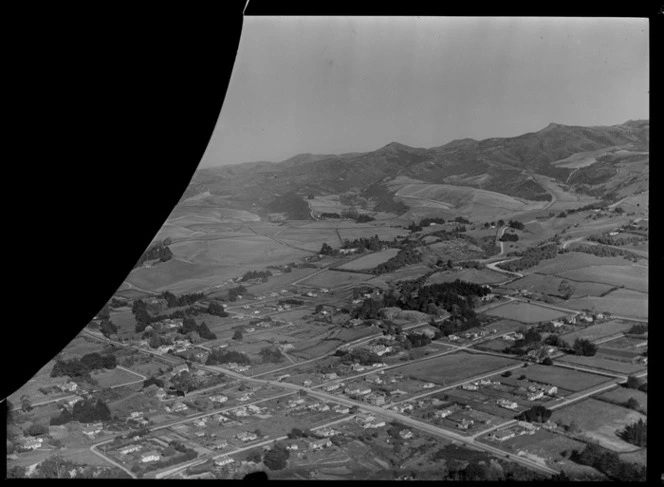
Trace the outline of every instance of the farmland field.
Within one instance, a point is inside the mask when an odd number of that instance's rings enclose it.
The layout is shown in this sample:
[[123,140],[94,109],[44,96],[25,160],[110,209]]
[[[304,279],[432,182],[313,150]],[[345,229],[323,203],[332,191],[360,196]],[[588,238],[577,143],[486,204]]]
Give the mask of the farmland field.
[[648,292],[648,268],[626,265],[601,265],[599,266],[590,266],[579,269],[575,269],[563,271],[559,271],[556,275],[574,281],[584,281],[597,282],[613,286],[623,286],[627,289],[642,292]]
[[422,276],[431,270],[427,267],[420,264],[415,264],[406,266],[393,272],[382,274],[373,278],[366,283],[370,284],[380,285],[378,283],[383,283],[396,282],[402,280],[412,280]]
[[510,302],[494,308],[486,312],[487,315],[519,321],[526,323],[532,323],[552,320],[567,315],[563,312],[527,303],[519,302]]
[[[533,273],[504,286],[508,288],[519,289],[524,289],[532,292],[536,292],[553,295],[560,295],[559,287],[563,279],[555,276],[538,274]],[[599,283],[583,282],[573,282],[572,285],[574,292],[572,296],[580,297],[581,296],[599,296],[606,293],[615,287],[613,286]]]
[[131,310],[128,306],[110,311],[110,317],[111,321],[118,327],[118,334],[127,333],[135,333],[136,320]]
[[567,342],[572,343],[578,338],[584,338],[592,341],[604,337],[629,330],[634,324],[618,320],[613,320],[607,322],[595,324],[561,336]]
[[609,391],[596,396],[599,399],[605,399],[611,402],[626,403],[631,397],[637,400],[641,408],[647,411],[647,394],[641,391],[633,389],[629,389],[624,387],[617,387]]
[[603,298],[595,297],[584,298],[567,301],[564,306],[574,309],[579,310],[589,309],[593,311],[606,312],[616,315],[638,318],[648,318],[648,300],[647,295],[628,297],[612,297],[611,293]]
[[354,273],[329,270],[326,270],[300,282],[300,285],[322,288],[324,287],[333,289],[351,284],[358,283],[368,280],[371,276],[369,275]]
[[559,367],[547,366],[533,364],[519,371],[520,374],[524,374],[528,380],[545,384],[549,384],[567,390],[574,392],[580,391],[607,382],[608,378],[597,375]]
[[386,262],[391,258],[396,256],[400,249],[389,249],[387,250],[366,255],[342,265],[338,269],[347,270],[370,270],[381,264]]
[[559,420],[566,424],[576,421],[586,437],[598,441],[600,445],[617,452],[626,452],[633,451],[639,448],[620,439],[616,433],[626,425],[645,418],[642,414],[626,408],[590,398],[555,411],[551,419],[554,422]]
[[488,269],[465,269],[461,271],[448,271],[438,272],[430,276],[425,284],[430,284],[446,282],[451,282],[458,279],[479,284],[493,284],[505,281],[506,277],[504,274]]
[[536,266],[530,269],[531,272],[546,274],[558,274],[572,270],[579,270],[585,267],[610,265],[617,266],[625,266],[626,262],[623,258],[617,257],[598,257],[591,254],[573,252],[559,255],[556,258],[542,261]]
[[561,362],[579,365],[591,368],[599,369],[628,375],[638,371],[646,369],[646,365],[640,364],[635,364],[611,359],[599,354],[591,357],[572,355],[565,356],[558,359]]
[[467,378],[497,369],[520,364],[516,360],[500,357],[459,352],[394,369],[405,376],[413,376],[422,381],[448,385]]

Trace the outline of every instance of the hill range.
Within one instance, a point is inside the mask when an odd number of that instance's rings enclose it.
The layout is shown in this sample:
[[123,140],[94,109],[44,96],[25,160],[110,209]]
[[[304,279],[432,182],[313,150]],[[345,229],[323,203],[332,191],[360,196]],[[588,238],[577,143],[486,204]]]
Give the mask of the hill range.
[[260,214],[283,212],[291,218],[306,217],[301,208],[291,210],[297,199],[343,194],[353,195],[363,202],[360,206],[370,211],[403,214],[410,208],[427,206],[426,201],[432,202],[429,208],[466,214],[469,202],[474,201],[516,212],[545,207],[555,201],[568,201],[571,205],[599,198],[612,201],[648,191],[649,120],[636,120],[617,125],[587,127],[550,124],[542,130],[510,138],[492,138],[484,140],[461,139],[433,148],[416,148],[393,142],[372,152],[335,155],[300,154],[281,162],[255,162],[201,169],[196,172],[179,206],[234,208]]

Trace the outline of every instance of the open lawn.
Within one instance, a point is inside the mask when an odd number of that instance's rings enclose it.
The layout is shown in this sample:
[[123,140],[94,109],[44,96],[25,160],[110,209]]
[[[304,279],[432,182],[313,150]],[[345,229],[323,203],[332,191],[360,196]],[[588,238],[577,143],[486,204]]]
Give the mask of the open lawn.
[[504,274],[487,269],[466,269],[459,271],[445,271],[432,274],[428,279],[426,283],[427,285],[436,283],[451,282],[457,279],[464,281],[480,284],[493,284],[506,281],[506,276]]
[[368,280],[371,276],[369,275],[347,272],[328,270],[306,279],[300,283],[300,285],[321,288],[331,288],[333,289],[351,284],[358,283]]
[[460,352],[400,367],[394,370],[406,376],[413,376],[418,380],[426,382],[432,382],[443,385],[449,385],[467,378],[497,369],[520,364],[516,360],[500,357]]
[[394,257],[398,254],[399,250],[394,248],[383,251],[372,253],[346,263],[339,267],[339,269],[346,270],[370,270]]
[[121,307],[123,308],[118,308],[110,312],[110,319],[118,328],[118,334],[135,333],[136,320],[132,312],[130,307]]
[[573,420],[578,424],[586,437],[598,441],[600,445],[617,452],[627,452],[640,449],[620,439],[617,434],[625,426],[641,419],[647,419],[642,414],[626,408],[595,399],[589,398],[566,407],[554,411],[551,421],[559,421],[569,425]]
[[98,382],[99,386],[103,388],[108,387],[118,386],[122,384],[130,383],[144,380],[138,375],[119,368],[114,368],[116,369],[104,370],[92,373],[91,377]]
[[527,303],[519,302],[511,302],[494,308],[486,312],[487,315],[519,321],[526,323],[532,323],[552,320],[567,315],[564,312]]
[[601,323],[594,324],[570,333],[561,336],[561,338],[571,344],[578,338],[584,338],[593,341],[605,337],[629,330],[634,324],[619,320],[612,320]]
[[[549,384],[567,390],[575,392],[590,388],[611,380],[606,377],[584,372],[558,367],[533,364],[518,371],[518,375],[525,375],[528,380],[544,384]],[[509,382],[512,378],[505,380],[505,382]]]

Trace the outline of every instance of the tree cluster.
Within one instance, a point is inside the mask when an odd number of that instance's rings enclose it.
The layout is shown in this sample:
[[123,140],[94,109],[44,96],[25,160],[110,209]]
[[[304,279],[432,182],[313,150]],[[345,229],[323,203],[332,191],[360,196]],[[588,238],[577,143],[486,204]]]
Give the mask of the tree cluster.
[[284,360],[284,356],[282,352],[277,347],[271,346],[266,346],[261,349],[259,353],[261,357],[265,363],[276,363],[280,362]]
[[341,248],[346,249],[357,248],[364,249],[370,251],[380,251],[384,247],[393,247],[397,246],[396,241],[389,241],[381,240],[377,234],[372,237],[366,238],[363,237],[352,240],[344,239],[343,243]]
[[601,472],[611,479],[616,481],[635,482],[644,482],[646,479],[646,470],[645,466],[621,460],[617,453],[605,449],[590,442],[582,452],[574,451],[570,457],[571,460],[577,463],[590,466]]
[[114,369],[117,365],[117,361],[115,355],[111,354],[103,356],[98,353],[95,352],[85,355],[80,358],[76,358],[68,360],[57,360],[51,371],[50,377],[68,376],[71,377],[89,377],[89,373],[94,370],[101,369]]
[[505,232],[499,240],[503,242],[515,242],[519,240],[519,239],[518,235],[514,233],[510,234]]
[[523,224],[522,222],[515,220],[511,220],[508,222],[508,226],[514,229],[519,230],[524,230],[525,228],[524,222]]
[[210,301],[207,309],[207,313],[214,316],[226,317],[230,315],[225,311],[225,307],[220,303],[216,301]]
[[286,449],[287,448],[280,444],[275,444],[271,450],[267,452],[263,455],[263,462],[269,469],[274,470],[282,470],[286,467],[288,463],[288,459],[290,455],[290,451]]
[[620,249],[599,244],[600,245],[579,245],[574,247],[571,251],[586,253],[601,257],[622,257],[631,262],[637,262],[641,257],[634,253],[623,249]]
[[151,245],[143,254],[139,259],[139,261],[135,264],[134,268],[139,267],[144,263],[149,260],[159,259],[160,262],[165,262],[169,260],[173,257],[173,253],[164,241],[158,241]]
[[228,300],[232,302],[235,302],[238,298],[240,296],[247,293],[247,289],[242,285],[235,287],[228,290]]
[[553,413],[554,412],[541,405],[536,405],[518,415],[517,419],[521,421],[544,423],[550,418]]
[[640,323],[632,326],[627,333],[629,334],[642,335],[648,332],[648,326],[649,325]]
[[118,329],[117,325],[116,325],[109,319],[103,319],[100,324],[100,330],[103,335],[108,338],[109,337],[114,334],[117,333]]
[[90,423],[100,421],[107,421],[111,419],[111,414],[110,410],[104,401],[100,399],[87,398],[79,401],[74,404],[71,412],[65,408],[62,409],[60,414],[51,418],[50,425],[60,425],[65,424],[71,421],[77,421],[83,423]]
[[291,298],[285,298],[287,299],[282,299],[278,300],[277,304],[280,305],[288,304],[289,305],[299,306],[304,304],[304,301],[302,300]]
[[382,359],[375,353],[366,349],[354,349],[350,351],[338,350],[335,353],[336,356],[341,356],[341,363],[352,363],[357,362],[362,365],[366,366],[382,362]]
[[589,356],[594,356],[598,350],[598,346],[587,339],[577,338],[574,343],[572,347],[573,350],[576,355]]

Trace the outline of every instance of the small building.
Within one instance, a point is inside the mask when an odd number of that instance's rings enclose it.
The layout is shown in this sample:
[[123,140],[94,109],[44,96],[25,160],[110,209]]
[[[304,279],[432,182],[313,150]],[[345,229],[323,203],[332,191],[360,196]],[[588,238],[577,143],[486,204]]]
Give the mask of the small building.
[[338,383],[334,383],[324,388],[326,392],[331,392],[340,388],[342,384]]
[[474,421],[470,419],[466,418],[464,418],[457,424],[457,428],[460,429],[466,430],[470,428],[474,423]]
[[367,413],[358,413],[356,416],[356,420],[359,422],[363,423],[370,422],[375,420],[375,416],[371,414]]
[[255,433],[247,432],[241,432],[235,435],[235,437],[241,441],[245,442],[252,441],[256,440],[258,437]]
[[339,432],[331,428],[322,428],[317,431],[318,434],[324,437],[330,437],[335,435]]
[[502,442],[515,437],[516,435],[515,431],[510,429],[500,430],[495,432],[488,435],[490,439],[497,441]]
[[141,450],[141,446],[137,444],[134,444],[126,446],[119,450],[120,455],[126,455],[130,453],[136,452],[140,450]]
[[516,402],[507,400],[508,399],[500,399],[496,401],[498,405],[506,409],[514,410],[518,408],[518,404]]
[[223,403],[227,401],[228,401],[228,397],[222,394],[218,394],[218,395],[209,396],[209,400],[215,403]]
[[423,389],[430,389],[435,387],[435,384],[433,383],[427,383],[422,386]]
[[323,438],[325,439],[316,440],[312,442],[311,442],[309,446],[310,450],[320,450],[328,447],[332,445],[332,444],[329,438]]
[[21,448],[25,449],[26,450],[34,450],[41,447],[43,442],[43,438],[25,438],[20,444]]
[[473,383],[466,383],[461,386],[462,389],[472,391],[477,391],[479,386]]
[[152,450],[145,453],[141,456],[141,462],[146,463],[155,461],[159,461],[161,457],[159,453],[155,450]]
[[434,415],[438,418],[445,418],[449,416],[454,412],[452,409],[448,408],[447,409],[441,410],[436,411]]
[[188,406],[185,404],[181,402],[177,402],[179,403],[175,403],[171,408],[171,411],[177,412],[184,411],[188,409]]
[[410,439],[414,436],[411,430],[401,430],[399,433],[400,437],[403,439]]
[[385,398],[386,397],[381,394],[374,393],[367,395],[365,399],[368,403],[376,406],[380,406],[385,404]]
[[228,442],[225,440],[221,439],[215,441],[210,444],[210,448],[213,449],[217,450],[225,448],[228,446]]
[[229,464],[234,463],[234,459],[229,457],[222,457],[214,461],[214,465],[218,467],[224,466]]

